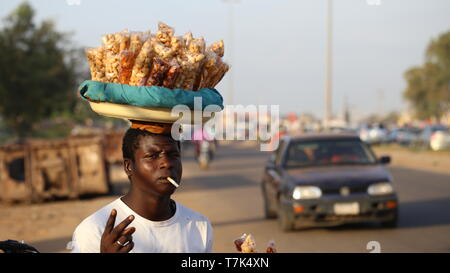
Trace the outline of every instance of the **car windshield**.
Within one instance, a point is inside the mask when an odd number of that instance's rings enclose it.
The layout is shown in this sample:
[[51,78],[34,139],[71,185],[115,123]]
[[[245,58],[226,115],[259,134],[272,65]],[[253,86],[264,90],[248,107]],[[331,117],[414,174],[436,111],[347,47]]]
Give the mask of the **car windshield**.
[[356,165],[365,164],[376,164],[377,161],[373,153],[368,146],[357,140],[328,140],[322,141],[305,141],[292,143],[288,149],[285,164],[286,168],[292,168],[308,166],[337,165],[358,164]]

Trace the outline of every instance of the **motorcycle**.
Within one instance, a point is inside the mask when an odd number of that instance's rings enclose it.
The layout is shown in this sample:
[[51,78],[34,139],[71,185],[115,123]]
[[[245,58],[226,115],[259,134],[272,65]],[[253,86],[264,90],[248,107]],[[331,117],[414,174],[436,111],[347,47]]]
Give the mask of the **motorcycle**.
[[207,169],[213,158],[214,154],[215,147],[214,146],[214,142],[205,140],[201,140],[196,144],[198,145],[197,160],[199,164],[202,169]]

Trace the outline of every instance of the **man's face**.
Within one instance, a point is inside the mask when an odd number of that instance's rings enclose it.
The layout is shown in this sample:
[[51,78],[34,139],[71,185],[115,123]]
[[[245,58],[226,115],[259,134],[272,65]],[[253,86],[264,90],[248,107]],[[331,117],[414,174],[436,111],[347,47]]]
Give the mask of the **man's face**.
[[133,187],[152,194],[161,195],[170,195],[174,192],[175,188],[171,183],[167,181],[166,177],[171,176],[179,185],[182,174],[182,167],[180,153],[177,143],[169,137],[160,135],[154,136],[141,136],[139,139],[139,145],[134,154],[134,163],[129,159],[124,160],[126,173],[131,179]]

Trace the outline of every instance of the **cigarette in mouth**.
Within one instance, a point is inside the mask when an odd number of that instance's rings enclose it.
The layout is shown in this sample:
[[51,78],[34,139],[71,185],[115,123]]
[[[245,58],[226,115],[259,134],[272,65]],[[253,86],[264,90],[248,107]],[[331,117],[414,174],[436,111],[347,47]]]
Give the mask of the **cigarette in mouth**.
[[167,180],[177,188],[180,186],[170,177],[167,177]]

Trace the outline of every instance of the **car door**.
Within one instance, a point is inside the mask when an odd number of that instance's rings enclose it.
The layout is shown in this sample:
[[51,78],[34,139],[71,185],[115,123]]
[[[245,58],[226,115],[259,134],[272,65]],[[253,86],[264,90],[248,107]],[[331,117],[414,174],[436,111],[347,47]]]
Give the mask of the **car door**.
[[278,148],[271,158],[268,163],[266,172],[268,176],[266,187],[267,194],[267,198],[268,198],[272,208],[277,205],[278,199],[278,194],[279,186],[282,180],[281,174],[282,162],[283,156],[287,141],[285,140],[281,140]]

